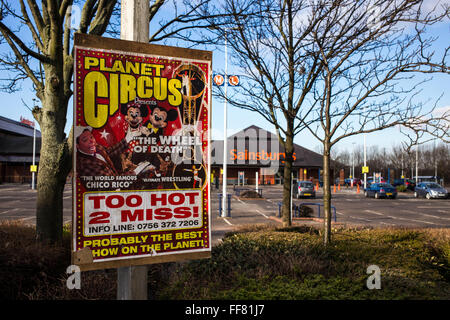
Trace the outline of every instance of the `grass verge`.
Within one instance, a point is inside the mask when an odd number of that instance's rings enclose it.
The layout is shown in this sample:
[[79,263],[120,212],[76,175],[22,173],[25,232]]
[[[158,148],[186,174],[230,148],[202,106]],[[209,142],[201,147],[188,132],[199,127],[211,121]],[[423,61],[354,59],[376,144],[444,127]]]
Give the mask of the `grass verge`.
[[[321,299],[450,299],[450,229],[389,229],[345,228],[333,229],[333,243],[327,247],[323,247],[321,231],[312,227],[301,226],[288,228],[279,228],[263,226],[253,226],[226,235],[222,243],[212,248],[212,259],[175,263],[168,263],[149,266],[150,299],[164,299]],[[49,247],[35,243],[35,228],[16,223],[0,223],[0,283],[4,284],[0,289],[0,299],[116,299],[116,270],[91,271],[82,273],[81,290],[69,290],[66,286],[66,269],[70,262],[70,234],[66,232],[62,245]],[[377,265],[381,270],[381,290],[369,290],[365,284],[369,276],[366,272],[368,265]]]

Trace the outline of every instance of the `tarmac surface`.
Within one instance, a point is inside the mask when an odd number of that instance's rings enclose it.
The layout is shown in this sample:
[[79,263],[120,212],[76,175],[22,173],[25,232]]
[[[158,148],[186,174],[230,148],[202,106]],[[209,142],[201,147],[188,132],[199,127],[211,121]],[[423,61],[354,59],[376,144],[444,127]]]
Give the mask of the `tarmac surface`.
[[[357,193],[355,188],[343,188],[332,195],[332,205],[336,210],[336,214],[333,218],[333,223],[349,226],[434,228],[450,228],[450,199],[436,199],[414,198],[412,192],[400,193],[396,199],[381,199],[365,198],[362,192]],[[230,217],[221,217],[219,213],[219,194],[223,191],[211,187],[211,226],[213,243],[219,242],[226,233],[247,225],[266,224],[281,225],[281,220],[278,215],[282,196],[282,186],[278,185],[272,186],[259,186],[262,191],[263,199],[244,199],[237,196],[233,186],[228,187],[227,191],[230,195],[231,205]],[[21,220],[25,223],[35,224],[36,190],[31,190],[30,186],[25,184],[0,184],[0,220]],[[313,218],[303,219],[293,219],[295,224],[310,224],[319,226],[323,224],[323,207],[316,204],[323,204],[321,188],[314,199],[293,199],[293,204],[297,206],[302,203],[316,203],[308,206],[314,210]],[[67,184],[63,195],[64,207],[64,224],[72,221],[72,184]],[[254,186],[245,186],[244,188],[254,189]]]

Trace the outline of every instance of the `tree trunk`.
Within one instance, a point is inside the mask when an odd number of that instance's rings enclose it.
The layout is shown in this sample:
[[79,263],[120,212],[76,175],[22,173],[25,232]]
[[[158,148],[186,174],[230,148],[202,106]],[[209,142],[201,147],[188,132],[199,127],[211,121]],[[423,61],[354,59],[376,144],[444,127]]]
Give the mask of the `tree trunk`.
[[331,209],[331,188],[330,165],[330,151],[331,147],[329,141],[324,141],[323,165],[323,190],[324,220],[324,245],[328,245],[331,241],[331,216],[332,218]]
[[288,131],[286,135],[286,139],[284,144],[285,146],[284,172],[283,194],[282,217],[283,222],[283,226],[292,226],[291,207],[290,209],[291,203],[291,187],[292,181],[291,176],[292,172],[293,152],[293,135],[288,133],[291,131]]
[[46,71],[47,79],[44,93],[42,99],[42,109],[38,109],[33,112],[40,125],[42,135],[38,176],[38,188],[36,210],[36,225],[37,239],[44,242],[59,242],[62,238],[63,214],[63,192],[67,176],[71,168],[71,154],[68,142],[65,136],[64,129],[66,121],[67,104],[68,102],[63,93],[62,79],[62,75],[57,73],[56,68],[49,67]]

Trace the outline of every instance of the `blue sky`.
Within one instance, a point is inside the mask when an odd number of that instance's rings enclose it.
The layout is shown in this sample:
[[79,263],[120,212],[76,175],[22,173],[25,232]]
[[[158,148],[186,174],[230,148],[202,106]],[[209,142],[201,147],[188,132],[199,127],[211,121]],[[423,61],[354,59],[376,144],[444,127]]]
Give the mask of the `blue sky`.
[[[11,94],[0,92],[0,98],[3,103],[0,109],[0,115],[15,120],[19,120],[21,116],[33,120],[30,110],[27,109],[22,100],[29,106],[33,106],[35,95],[31,87],[30,81],[26,81],[21,84],[21,90]],[[450,107],[450,80],[449,75],[434,75],[432,81],[424,85],[423,90],[415,99],[419,101],[433,100],[442,95],[442,96],[436,107],[442,110],[448,110]],[[274,132],[273,126],[256,113],[236,108],[228,104],[228,136],[251,125],[255,125],[270,131]],[[397,128],[393,128],[382,131],[366,135],[367,143],[368,146],[373,145],[383,146],[389,148],[393,145],[398,145],[402,139]],[[213,99],[212,108],[212,135],[213,139],[223,139],[223,110],[224,106],[223,102]],[[436,43],[438,49],[448,45],[450,37],[450,23],[448,22],[432,27],[431,31],[438,39]],[[296,136],[295,143],[315,151],[321,143],[305,131]],[[222,50],[213,50],[213,71],[223,71],[224,67],[224,55]],[[363,135],[348,138],[338,144],[336,148],[351,150],[354,142],[357,145],[363,145]],[[69,132],[72,122],[72,101],[70,101],[66,127],[66,132]],[[233,74],[233,66],[229,63],[229,74]],[[230,86],[228,90],[240,90],[237,88],[232,88]],[[0,50],[5,50],[5,47],[0,47]],[[233,53],[229,50],[230,58]]]

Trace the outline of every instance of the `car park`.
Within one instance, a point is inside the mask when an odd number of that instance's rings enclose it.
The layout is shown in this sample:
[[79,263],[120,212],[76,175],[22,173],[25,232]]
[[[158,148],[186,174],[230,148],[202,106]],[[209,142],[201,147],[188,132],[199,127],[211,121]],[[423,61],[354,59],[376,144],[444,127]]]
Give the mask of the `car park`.
[[360,185],[361,187],[361,180],[357,178],[349,178],[344,180],[344,185],[347,186],[351,186],[352,184],[352,179],[353,181],[353,186]]
[[414,180],[410,179],[395,179],[393,185],[394,186],[404,185],[408,188],[406,189],[414,190],[416,186],[416,184]]
[[364,193],[366,197],[373,197],[377,199],[380,198],[391,198],[395,199],[397,196],[397,192],[396,188],[391,185],[387,183],[373,183],[364,190]]
[[313,183],[310,181],[298,181],[296,185],[296,188],[294,188],[294,195],[295,193],[298,200],[301,197],[308,197],[315,198],[315,191]]
[[420,182],[415,188],[414,196],[417,198],[420,197],[426,197],[427,199],[436,198],[440,198],[445,199],[449,197],[448,191],[440,185],[434,182]]
[[[386,183],[386,180],[384,178],[380,177],[375,178],[375,181],[373,177],[368,177],[367,180],[367,185],[370,185],[374,183]],[[364,184],[364,180],[361,180],[361,183]]]

